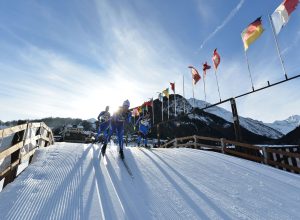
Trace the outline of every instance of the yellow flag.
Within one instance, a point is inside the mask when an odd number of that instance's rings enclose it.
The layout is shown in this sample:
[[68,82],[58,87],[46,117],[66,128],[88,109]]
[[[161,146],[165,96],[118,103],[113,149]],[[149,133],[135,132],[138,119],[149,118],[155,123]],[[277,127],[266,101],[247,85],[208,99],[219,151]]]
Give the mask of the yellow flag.
[[164,90],[162,92],[169,100],[169,88],[168,88]]

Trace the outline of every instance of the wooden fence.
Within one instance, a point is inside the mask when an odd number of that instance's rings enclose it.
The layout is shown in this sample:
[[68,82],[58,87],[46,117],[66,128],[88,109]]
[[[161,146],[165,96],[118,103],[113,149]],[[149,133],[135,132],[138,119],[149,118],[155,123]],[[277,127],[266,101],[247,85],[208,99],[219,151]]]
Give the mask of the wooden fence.
[[300,173],[300,146],[283,146],[279,147],[265,146],[260,146],[228,140],[223,138],[213,138],[194,135],[186,137],[176,138],[160,146],[161,148],[179,147],[196,148],[194,149],[210,150],[227,154],[249,160],[254,161],[265,164],[284,170],[295,173]]
[[[13,127],[7,128],[0,130],[0,138],[1,142],[0,147],[0,162],[1,166],[0,175],[0,181],[5,187],[8,183],[12,182],[17,175],[18,167],[22,162],[27,161],[30,163],[37,147],[46,147],[54,143],[53,135],[51,130],[46,124],[42,122],[43,123],[29,123],[18,125]],[[9,140],[8,147],[1,146],[5,139]],[[0,190],[1,191],[2,186]]]

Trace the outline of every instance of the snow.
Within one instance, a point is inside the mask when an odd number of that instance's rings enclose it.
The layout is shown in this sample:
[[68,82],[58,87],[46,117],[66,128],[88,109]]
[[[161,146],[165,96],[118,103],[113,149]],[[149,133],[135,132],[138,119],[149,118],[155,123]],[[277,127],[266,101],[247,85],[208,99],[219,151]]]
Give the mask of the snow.
[[39,149],[32,164],[12,183],[7,186],[0,194],[0,219],[163,219],[299,219],[300,185],[300,176],[257,163],[213,152],[182,148],[170,149],[139,149],[135,147],[128,147],[125,151],[126,160],[135,178],[130,177],[118,155],[117,147],[113,145],[108,147],[106,159],[107,165],[99,161],[100,148],[96,145],[65,143],[58,143],[51,147]]
[[299,126],[300,126],[300,116],[298,115],[294,115],[292,116],[291,116],[285,120],[279,121],[281,120],[277,120],[272,123],[265,123],[269,126],[283,133],[284,134],[286,134],[290,132]]

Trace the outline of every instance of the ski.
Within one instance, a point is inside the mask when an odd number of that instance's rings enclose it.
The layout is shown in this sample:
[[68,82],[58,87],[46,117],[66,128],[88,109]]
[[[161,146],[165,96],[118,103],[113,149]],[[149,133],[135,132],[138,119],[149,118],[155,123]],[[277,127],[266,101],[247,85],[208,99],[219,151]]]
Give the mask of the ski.
[[106,149],[106,144],[105,146],[103,145],[101,149],[100,158],[100,162],[102,157],[102,159],[105,166],[107,165],[106,155],[105,157],[106,153],[105,155]]
[[128,173],[131,177],[131,178],[135,178],[134,177],[131,170],[128,165],[124,157],[123,159],[121,158],[122,161]]

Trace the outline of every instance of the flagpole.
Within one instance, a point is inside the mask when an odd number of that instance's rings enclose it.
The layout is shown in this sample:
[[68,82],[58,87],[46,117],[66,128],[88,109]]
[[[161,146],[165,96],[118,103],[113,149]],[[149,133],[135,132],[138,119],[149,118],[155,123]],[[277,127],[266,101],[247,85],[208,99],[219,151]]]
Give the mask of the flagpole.
[[203,77],[204,88],[205,100],[206,103],[206,94],[205,81],[205,74]]
[[269,17],[269,19],[271,27],[275,42],[278,54],[282,67],[284,74],[286,79],[288,79],[288,78],[285,68],[283,60],[281,54],[277,38],[275,32],[272,20],[271,15],[267,16]]
[[153,121],[152,125],[154,125],[154,101],[152,96],[152,117]]
[[168,98],[168,121],[169,119],[169,96]]
[[192,79],[192,87],[193,91],[192,89],[193,93],[193,102],[194,104],[193,109],[195,107],[195,103],[194,90],[194,83]]
[[219,87],[217,75],[217,71],[218,70],[214,69],[216,79],[218,90],[220,101],[221,103],[221,99]]
[[183,77],[183,99],[184,97],[183,101],[184,105],[184,110],[183,108],[184,111],[183,112],[185,115],[185,97],[184,84],[184,74]]
[[[174,88],[174,92],[175,106],[175,118],[177,116],[176,113],[176,100],[175,87]],[[175,82],[174,81],[174,83],[175,83]]]
[[247,64],[248,69],[251,82],[253,92],[254,90],[254,89],[252,77],[249,64],[248,58],[246,50],[243,52],[245,52],[245,56]]
[[162,98],[162,122],[163,120],[163,96]]

